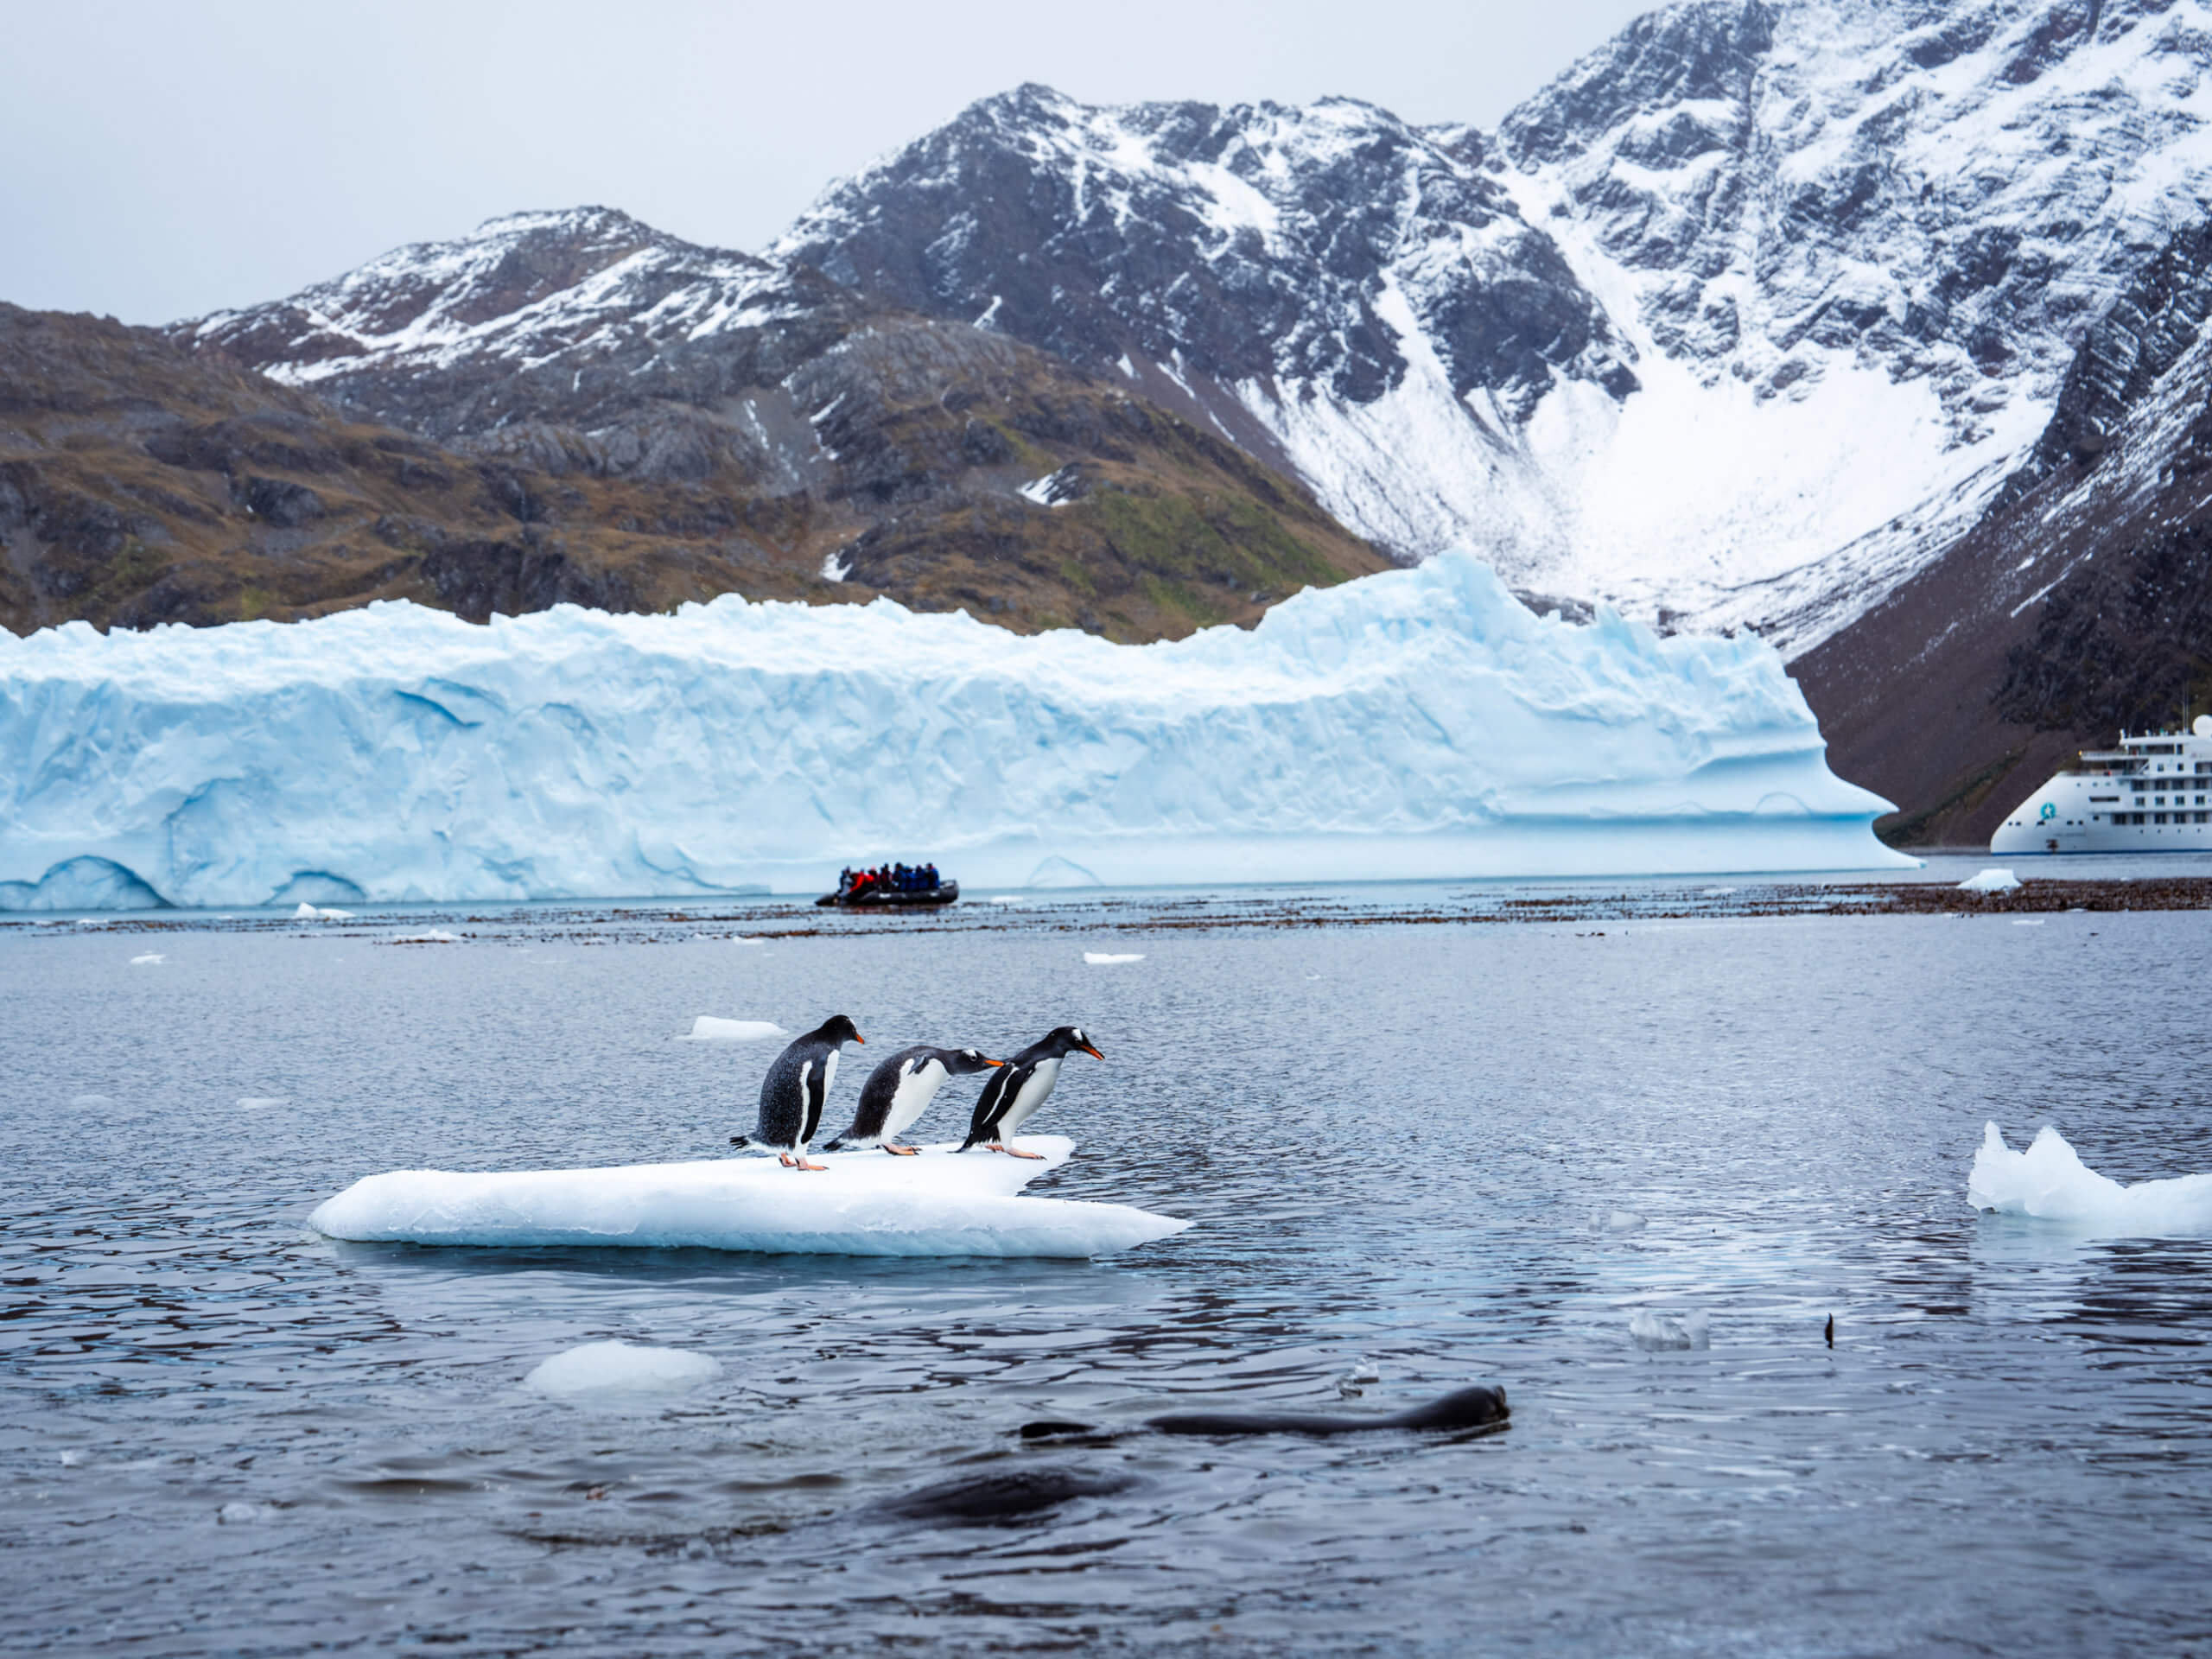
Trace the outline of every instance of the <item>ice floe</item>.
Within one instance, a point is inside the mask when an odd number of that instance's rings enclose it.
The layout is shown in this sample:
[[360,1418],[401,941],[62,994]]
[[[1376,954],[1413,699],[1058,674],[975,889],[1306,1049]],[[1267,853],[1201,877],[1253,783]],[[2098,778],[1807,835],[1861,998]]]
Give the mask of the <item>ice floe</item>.
[[1145,953],[1115,953],[1084,951],[1084,956],[1085,963],[1091,965],[1110,965],[1140,962],[1145,959]]
[[538,1392],[575,1402],[684,1393],[711,1380],[722,1372],[720,1362],[707,1354],[614,1340],[592,1342],[569,1349],[542,1362],[524,1377],[524,1386]]
[[1631,1338],[1637,1347],[1646,1351],[1702,1351],[1709,1348],[1709,1317],[1702,1309],[1681,1317],[1647,1310],[1638,1310],[1632,1315],[1630,1326]]
[[310,1223],[325,1235],[350,1241],[397,1241],[434,1245],[688,1247],[779,1253],[912,1256],[1090,1257],[1169,1237],[1191,1224],[1122,1205],[1018,1196],[1027,1181],[1067,1160],[1074,1144],[1062,1136],[1033,1136],[1011,1143],[1042,1155],[1036,1160],[932,1146],[916,1157],[888,1157],[877,1151],[814,1155],[827,1168],[820,1173],[793,1171],[762,1156],[608,1168],[490,1173],[405,1170],[367,1177],[319,1206]]
[[679,1040],[734,1042],[751,1042],[763,1040],[788,1034],[785,1028],[772,1021],[700,1015],[695,1017],[692,1029]]
[[1988,1122],[1968,1178],[1967,1199],[1977,1210],[2063,1223],[2107,1236],[2147,1236],[2212,1232],[2212,1173],[2201,1173],[2125,1185],[2089,1169],[2055,1126],[2044,1126],[2025,1152],[2011,1151],[1995,1122]]
[[160,965],[165,963],[165,956],[160,953],[150,952],[133,957],[130,960],[130,966],[147,966]]
[[1977,893],[1992,893],[2019,889],[2022,885],[2011,869],[1993,868],[1985,869],[1957,885],[1956,890]]
[[459,942],[458,936],[442,929],[432,928],[417,932],[396,935],[388,942],[397,944],[434,944]]
[[332,907],[319,907],[312,903],[302,900],[293,913],[296,920],[342,921],[354,919],[354,913],[346,910]]

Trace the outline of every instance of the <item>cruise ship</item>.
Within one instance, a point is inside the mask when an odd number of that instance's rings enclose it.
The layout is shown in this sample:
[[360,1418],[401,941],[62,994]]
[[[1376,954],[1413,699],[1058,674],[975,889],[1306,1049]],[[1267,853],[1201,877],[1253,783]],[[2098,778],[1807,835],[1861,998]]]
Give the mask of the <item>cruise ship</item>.
[[2079,770],[2061,771],[2012,814],[1991,840],[1993,854],[2212,851],[2212,715],[2199,715],[2187,731],[2132,735],[2122,732],[2118,749],[2082,752]]

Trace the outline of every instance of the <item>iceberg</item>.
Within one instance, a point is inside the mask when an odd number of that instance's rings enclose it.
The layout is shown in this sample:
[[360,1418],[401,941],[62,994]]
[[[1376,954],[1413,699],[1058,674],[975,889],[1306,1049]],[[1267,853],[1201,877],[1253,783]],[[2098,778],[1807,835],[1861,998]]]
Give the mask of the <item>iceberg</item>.
[[838,868],[912,848],[984,891],[1094,886],[1910,867],[1870,833],[1888,803],[1832,775],[1816,722],[1777,652],[1757,638],[1664,638],[1605,611],[1587,626],[1532,614],[1481,562],[1463,552],[1283,601],[1249,632],[1224,626],[1179,641],[1128,647],[1069,631],[1024,638],[960,614],[915,614],[888,601],[819,607],[723,597],[657,616],[559,608],[480,625],[401,601],[301,621],[100,632],[78,621],[0,644],[0,906],[305,905],[735,894],[756,887],[824,890]]
[[2131,1187],[2090,1170],[2054,1126],[2044,1126],[2025,1152],[2012,1152],[1995,1122],[1988,1122],[1968,1178],[1967,1201],[1979,1211],[2065,1223],[2102,1236],[2142,1236],[2212,1232],[2212,1173],[2141,1182]]
[[814,1154],[825,1170],[800,1173],[760,1156],[596,1169],[479,1173],[417,1170],[370,1175],[321,1205],[309,1219],[317,1231],[347,1241],[472,1246],[701,1248],[767,1253],[900,1256],[1093,1257],[1171,1236],[1192,1224],[1116,1204],[1018,1196],[1032,1178],[1067,1160],[1074,1143],[1063,1136],[1035,1136],[1011,1142],[1039,1160],[957,1152],[957,1142],[927,1147],[917,1157],[887,1157],[877,1151]]
[[1992,868],[1984,869],[1958,884],[1955,890],[1984,893],[2018,890],[2023,885],[2010,868]]

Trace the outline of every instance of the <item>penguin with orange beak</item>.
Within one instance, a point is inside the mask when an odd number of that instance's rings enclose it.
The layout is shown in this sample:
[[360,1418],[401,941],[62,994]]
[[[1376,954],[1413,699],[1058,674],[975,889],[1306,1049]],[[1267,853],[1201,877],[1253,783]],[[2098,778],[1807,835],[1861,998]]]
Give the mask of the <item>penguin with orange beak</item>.
[[1021,1152],[1005,1144],[1052,1093],[1063,1059],[1077,1051],[1103,1060],[1103,1057],[1078,1027],[1061,1027],[1011,1058],[988,1080],[976,1107],[963,1152],[980,1144],[989,1149],[1023,1158],[1039,1158],[1042,1154]]

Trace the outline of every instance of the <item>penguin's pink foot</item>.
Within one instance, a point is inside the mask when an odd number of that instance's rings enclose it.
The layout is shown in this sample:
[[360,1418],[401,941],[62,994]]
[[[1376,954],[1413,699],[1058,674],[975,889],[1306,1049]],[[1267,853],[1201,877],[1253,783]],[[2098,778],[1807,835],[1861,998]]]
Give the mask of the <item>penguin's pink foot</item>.
[[826,1173],[828,1166],[810,1162],[802,1158],[793,1166],[803,1171]]
[[794,1166],[794,1160],[787,1154],[779,1154],[779,1161],[781,1166],[788,1168]]
[[999,1142],[989,1143],[991,1150],[1001,1152],[1018,1158],[1039,1160],[1043,1160],[1044,1155],[1019,1150]]
[[888,1143],[884,1143],[881,1147],[883,1151],[896,1155],[918,1155],[918,1148],[908,1146]]

